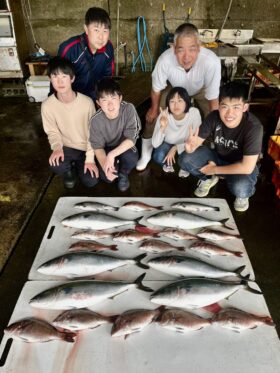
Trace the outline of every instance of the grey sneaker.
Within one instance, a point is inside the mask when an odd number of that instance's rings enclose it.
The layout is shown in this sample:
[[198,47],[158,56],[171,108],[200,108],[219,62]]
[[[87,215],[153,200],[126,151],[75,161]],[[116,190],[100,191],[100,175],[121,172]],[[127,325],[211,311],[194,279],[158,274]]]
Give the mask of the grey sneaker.
[[180,169],[178,175],[179,178],[187,178],[190,174],[189,172],[182,169]]
[[172,165],[170,166],[166,164],[164,164],[162,169],[163,169],[164,172],[169,173],[174,173],[175,171]]
[[207,196],[211,188],[218,182],[219,178],[218,176],[213,175],[212,177],[206,180],[199,180],[198,185],[198,186],[194,192],[194,194],[198,197],[203,197]]
[[234,209],[237,211],[241,212],[246,211],[249,207],[249,198],[239,198],[237,197],[234,202]]

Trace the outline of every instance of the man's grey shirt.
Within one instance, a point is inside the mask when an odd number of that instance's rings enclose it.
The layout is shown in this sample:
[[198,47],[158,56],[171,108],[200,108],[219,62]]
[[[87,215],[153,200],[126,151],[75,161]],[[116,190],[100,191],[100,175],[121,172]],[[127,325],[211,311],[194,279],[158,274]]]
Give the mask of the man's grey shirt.
[[120,107],[120,109],[118,117],[114,119],[108,119],[102,110],[100,108],[93,116],[90,121],[90,135],[89,139],[93,149],[103,149],[106,147],[116,147],[126,139],[132,140],[134,145],[139,136],[139,132],[141,129],[141,123],[139,117],[133,104],[122,101]]

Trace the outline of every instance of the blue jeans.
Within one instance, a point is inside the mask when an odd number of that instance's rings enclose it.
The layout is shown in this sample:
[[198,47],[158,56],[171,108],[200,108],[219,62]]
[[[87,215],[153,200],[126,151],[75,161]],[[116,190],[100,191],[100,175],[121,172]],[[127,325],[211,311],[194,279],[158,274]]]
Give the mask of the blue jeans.
[[[163,142],[159,147],[155,148],[154,147],[152,158],[154,162],[162,166],[164,163],[163,161],[169,151],[174,145]],[[180,153],[182,154],[178,155],[178,162],[182,156],[185,153]]]
[[63,147],[64,157],[64,161],[62,162],[60,161],[58,166],[50,166],[51,171],[59,175],[62,175],[73,168],[76,170],[77,174],[83,185],[87,187],[91,187],[95,186],[98,182],[97,178],[91,176],[88,170],[85,175],[84,173],[85,151],[83,151],[67,147]]
[[[184,152],[179,160],[180,167],[195,176],[202,180],[205,180],[210,177],[198,171],[209,162],[207,161],[212,161],[219,166],[227,165],[231,163],[221,160],[215,150],[210,149],[204,145],[201,146],[192,153],[188,153]],[[219,175],[224,177],[227,183],[228,188],[233,195],[237,197],[244,198],[251,197],[254,193],[258,175],[259,173],[257,165],[251,174]]]
[[[115,165],[114,165],[118,173],[126,174],[128,175],[136,165],[139,158],[138,150],[134,145],[133,147],[129,149],[115,158]],[[99,170],[100,179],[108,183],[111,183],[111,181],[107,179],[103,170],[97,161],[98,166]],[[112,150],[116,148],[114,147],[105,147],[105,153],[107,154]]]

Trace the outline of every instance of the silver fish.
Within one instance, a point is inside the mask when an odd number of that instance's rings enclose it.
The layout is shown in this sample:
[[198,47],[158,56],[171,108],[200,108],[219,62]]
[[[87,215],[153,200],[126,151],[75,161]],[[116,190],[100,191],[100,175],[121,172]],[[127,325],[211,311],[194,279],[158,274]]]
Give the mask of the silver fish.
[[229,219],[224,219],[220,221],[215,221],[195,215],[191,213],[182,211],[171,210],[165,211],[151,216],[147,218],[147,222],[151,224],[155,225],[185,229],[193,229],[205,227],[214,225],[217,226],[222,226]]
[[153,206],[142,202],[136,201],[130,201],[132,202],[128,202],[123,205],[122,208],[126,208],[131,210],[134,211],[139,211],[137,212],[144,211],[148,211],[161,210],[164,208],[161,206]]
[[80,230],[78,231],[77,231],[71,235],[71,238],[83,240],[93,240],[106,238],[110,238],[112,235],[112,233],[100,230]]
[[132,288],[138,288],[145,291],[151,291],[151,289],[143,285],[142,281],[145,275],[145,273],[140,276],[132,283],[114,281],[114,282],[97,281],[91,280],[83,280],[68,282],[48,289],[38,294],[29,301],[29,304],[33,307],[43,309],[56,309],[65,310],[79,308],[85,308],[113,297],[126,291]]
[[88,309],[73,309],[71,310],[65,311],[56,317],[52,324],[56,327],[60,329],[69,330],[75,332],[95,328],[101,325],[113,322],[116,318],[116,316],[104,316]]
[[135,230],[129,229],[131,230],[126,230],[121,232],[117,232],[113,234],[113,240],[115,241],[133,244],[139,242],[143,241],[152,237],[158,237],[158,234],[156,233],[148,233],[140,232]]
[[271,317],[267,316],[259,316],[248,313],[244,311],[233,308],[226,308],[228,309],[223,309],[217,314],[213,316],[212,321],[215,324],[217,324],[225,328],[232,330],[236,332],[240,332],[247,329],[253,329],[260,325],[264,324],[272,326],[276,326],[275,325]]
[[130,310],[118,316],[114,323],[110,334],[114,337],[124,336],[126,338],[130,334],[137,332],[139,332],[144,329],[147,325],[151,324],[159,315],[161,311],[162,307],[160,307],[154,310]]
[[203,241],[199,241],[195,242],[189,246],[189,249],[195,252],[198,252],[209,257],[217,255],[224,256],[232,256],[241,257],[243,256],[243,252],[239,251],[231,251],[227,249],[223,248],[212,243],[210,243]]
[[91,229],[100,230],[112,228],[131,224],[135,224],[140,218],[136,220],[125,220],[111,215],[98,212],[86,212],[82,213],[76,214],[63,219],[61,223],[65,226],[81,229]]
[[79,241],[69,245],[71,246],[67,249],[71,252],[84,251],[88,251],[95,252],[102,251],[106,250],[117,251],[117,245],[105,245],[98,242],[92,241]]
[[177,240],[197,240],[198,238],[194,235],[189,233],[185,230],[172,228],[166,228],[160,232],[160,235],[165,237]]
[[211,320],[203,318],[197,315],[188,312],[184,310],[176,309],[167,309],[161,313],[160,317],[157,319],[157,323],[166,329],[182,333],[186,332],[191,331],[199,330],[206,326],[208,326],[211,324]]
[[144,241],[138,248],[147,252],[154,253],[171,252],[175,250],[176,251],[185,251],[185,247],[181,246],[180,247],[171,245],[172,244],[159,240],[149,239],[151,240]]
[[72,333],[68,333],[59,331],[53,326],[46,321],[30,317],[18,321],[8,326],[4,331],[7,336],[30,343],[35,342],[46,342],[54,340],[60,340],[68,342],[74,342],[76,334]]
[[82,202],[75,204],[75,208],[85,211],[116,211],[119,209],[116,207],[112,206],[98,202],[90,201],[84,201],[86,202]]
[[215,241],[225,240],[240,239],[241,239],[241,236],[237,235],[234,235],[220,231],[216,230],[208,229],[203,229],[203,230],[197,233],[197,236],[204,239],[207,239]]
[[190,277],[196,277],[219,278],[233,276],[243,278],[240,274],[245,269],[245,265],[238,268],[233,272],[227,271],[211,265],[199,260],[182,256],[171,255],[173,256],[156,257],[150,260],[147,263],[150,267],[162,272],[175,276]]
[[196,212],[201,211],[199,212],[212,211],[218,211],[220,210],[219,207],[216,207],[198,203],[193,202],[181,201],[183,202],[178,202],[171,205],[171,208],[179,209],[185,211],[192,212]]
[[146,268],[148,267],[140,262],[147,254],[140,255],[133,259],[118,258],[100,254],[96,254],[91,252],[74,252],[65,254],[50,260],[40,266],[37,270],[40,273],[51,276],[55,276],[66,277],[70,279],[92,276],[99,273],[112,270],[121,266],[135,264],[142,268]]
[[258,291],[249,287],[247,281],[243,280],[240,282],[229,282],[216,279],[198,278],[190,278],[188,279],[180,280],[163,287],[156,291],[151,296],[151,301],[158,304],[180,308],[195,309],[211,305],[223,299],[227,298],[239,290],[244,289],[256,294],[262,294]]

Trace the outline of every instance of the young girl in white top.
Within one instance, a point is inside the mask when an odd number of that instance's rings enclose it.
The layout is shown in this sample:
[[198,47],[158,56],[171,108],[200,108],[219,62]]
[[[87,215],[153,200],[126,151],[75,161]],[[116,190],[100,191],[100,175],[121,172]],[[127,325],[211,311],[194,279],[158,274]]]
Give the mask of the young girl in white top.
[[[166,109],[160,108],[160,114],[157,119],[152,138],[152,144],[154,148],[153,155],[153,160],[157,163],[163,166],[163,172],[174,172],[174,168],[173,166],[176,162],[176,155],[178,152],[178,159],[185,150],[185,142],[191,132],[195,132],[201,124],[201,117],[198,109],[191,106],[190,98],[185,88],[179,87],[175,87],[171,89],[166,98]],[[181,177],[185,177],[190,176],[188,172],[181,169],[178,176]]]

